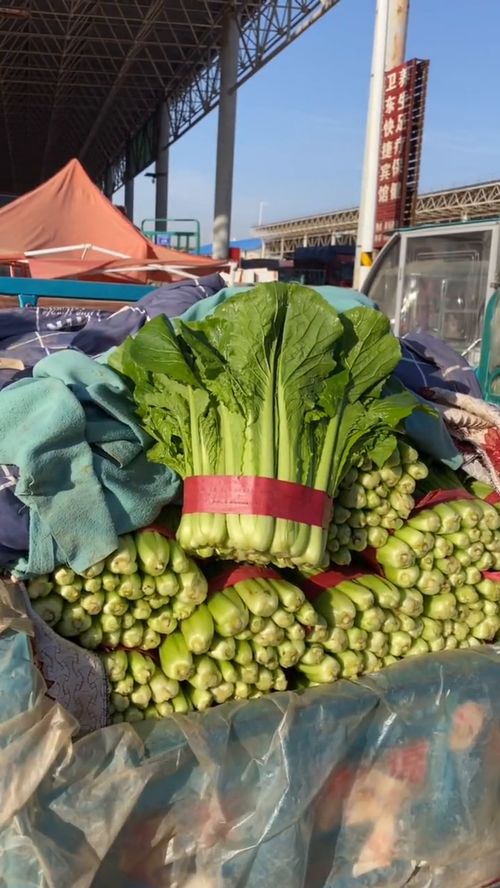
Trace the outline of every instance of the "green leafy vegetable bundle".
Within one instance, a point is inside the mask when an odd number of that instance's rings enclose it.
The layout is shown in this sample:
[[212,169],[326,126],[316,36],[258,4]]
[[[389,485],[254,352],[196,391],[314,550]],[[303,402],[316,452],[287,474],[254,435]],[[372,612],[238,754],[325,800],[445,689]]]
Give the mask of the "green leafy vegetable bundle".
[[297,285],[272,284],[259,286],[220,305],[213,315],[199,322],[177,324],[175,330],[163,316],[152,320],[112,357],[113,366],[132,380],[138,411],[146,430],[156,441],[149,458],[174,468],[185,480],[184,510],[177,537],[183,548],[204,558],[213,556],[285,566],[319,565],[324,561],[331,502],[344,475],[367,448],[375,465],[382,465],[397,446],[392,432],[416,405],[409,392],[389,390],[385,386],[400,357],[399,345],[383,315],[369,308],[356,308],[340,316],[318,293]]

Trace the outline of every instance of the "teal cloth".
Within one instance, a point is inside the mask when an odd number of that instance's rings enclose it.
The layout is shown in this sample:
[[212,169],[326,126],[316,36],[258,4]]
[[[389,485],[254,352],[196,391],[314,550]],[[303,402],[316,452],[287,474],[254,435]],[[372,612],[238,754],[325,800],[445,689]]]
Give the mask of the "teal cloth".
[[[373,301],[356,290],[331,286],[316,286],[310,288],[317,292],[334,308],[341,313],[359,306],[375,308]],[[182,321],[197,321],[209,316],[219,305],[231,297],[254,289],[255,284],[246,286],[232,287],[225,288],[215,295],[201,300],[185,311],[181,316]]]
[[[463,464],[463,457],[456,448],[444,422],[439,415],[433,416],[422,411],[418,411],[411,415],[405,422],[405,431],[419,451],[441,462],[456,472]],[[426,407],[433,406],[413,392],[414,396]]]
[[50,572],[56,564],[67,563],[79,572],[108,555],[117,547],[119,535],[147,525],[180,491],[180,480],[168,468],[149,462],[145,455],[152,442],[137,421],[127,385],[113,370],[76,351],[63,351],[41,360],[34,369],[33,378],[20,380],[0,391],[0,462],[17,466],[20,471],[15,494],[30,510],[30,555],[15,565],[16,572],[23,576]]

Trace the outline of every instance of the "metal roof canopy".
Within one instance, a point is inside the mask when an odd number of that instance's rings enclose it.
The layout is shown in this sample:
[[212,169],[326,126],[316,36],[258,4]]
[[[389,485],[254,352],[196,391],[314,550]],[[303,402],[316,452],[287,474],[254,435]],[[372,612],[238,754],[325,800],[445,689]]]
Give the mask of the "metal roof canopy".
[[219,54],[225,16],[233,10],[237,18],[240,38],[237,88],[340,0],[257,0],[242,2],[227,0],[0,0],[0,120],[5,136],[0,143],[0,192],[23,194],[51,176],[71,158],[78,156],[94,179],[101,182],[110,170],[115,191],[129,175],[135,176],[155,160],[158,149],[158,112],[164,98],[169,102],[170,145],[218,105],[220,76]]
[[[309,246],[329,245],[333,237],[337,238],[337,242],[355,243],[358,223],[358,208],[347,208],[342,210],[272,222],[254,227],[255,233],[265,241],[267,255],[279,255],[283,252],[288,253],[303,245],[305,237]],[[416,212],[416,225],[478,220],[484,221],[500,213],[500,179],[481,183],[422,194],[417,197]]]

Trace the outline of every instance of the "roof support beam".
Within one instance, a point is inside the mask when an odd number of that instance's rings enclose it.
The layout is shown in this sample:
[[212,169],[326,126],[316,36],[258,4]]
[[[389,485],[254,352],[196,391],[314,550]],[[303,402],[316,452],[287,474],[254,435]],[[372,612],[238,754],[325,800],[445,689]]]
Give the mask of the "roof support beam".
[[113,193],[113,180],[112,169],[111,165],[107,167],[104,191],[105,194],[111,201]]
[[132,176],[126,179],[124,186],[124,200],[125,208],[128,219],[132,222],[134,221],[134,202],[135,180]]
[[124,77],[129,70],[132,63],[142,46],[143,42],[147,39],[154,28],[159,15],[163,8],[164,0],[152,0],[151,4],[140,29],[137,34],[135,42],[123,60],[122,66],[113,86],[110,90],[96,118],[80,151],[80,159],[83,160],[91,147],[112,104],[116,92],[119,88]]
[[170,121],[168,104],[165,100],[160,107],[159,116],[159,141],[155,169],[155,183],[156,187],[155,206],[155,226],[158,231],[167,231],[169,171],[169,153]]

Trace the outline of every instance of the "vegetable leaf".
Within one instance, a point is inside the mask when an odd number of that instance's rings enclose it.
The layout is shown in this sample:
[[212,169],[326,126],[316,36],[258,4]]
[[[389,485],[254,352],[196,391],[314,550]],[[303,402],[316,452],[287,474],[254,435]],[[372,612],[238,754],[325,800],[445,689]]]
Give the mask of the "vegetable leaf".
[[130,349],[130,356],[137,366],[144,370],[158,374],[162,373],[180,383],[196,387],[200,384],[192,371],[181,348],[181,342],[176,336],[172,328],[164,316],[160,315],[145,325],[131,342]]

